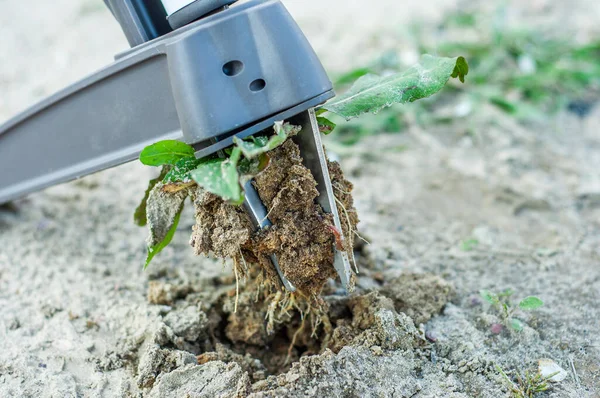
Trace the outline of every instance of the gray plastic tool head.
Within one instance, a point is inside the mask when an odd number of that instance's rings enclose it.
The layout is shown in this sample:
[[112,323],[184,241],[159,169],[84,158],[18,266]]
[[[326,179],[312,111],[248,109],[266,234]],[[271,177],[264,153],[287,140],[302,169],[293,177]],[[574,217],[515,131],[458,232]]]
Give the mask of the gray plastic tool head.
[[[291,117],[333,97],[332,86],[319,60],[301,31],[279,0],[251,0],[197,21],[152,40],[140,44],[119,56],[116,62],[44,100],[0,126],[0,203],[48,186],[69,180],[135,159],[143,147],[162,139],[181,139],[202,149],[203,156],[219,149],[214,146],[230,142],[233,135],[244,136],[265,128],[275,120]],[[142,0],[106,0],[113,5],[133,4]],[[217,137],[220,143],[210,144]]]
[[203,19],[182,29],[190,29],[190,34],[170,43],[166,47],[170,76],[176,107],[184,136],[188,142],[197,143],[217,137],[221,139],[270,116],[332,90],[332,85],[318,58],[300,29],[280,1],[269,0],[265,1],[251,1]]

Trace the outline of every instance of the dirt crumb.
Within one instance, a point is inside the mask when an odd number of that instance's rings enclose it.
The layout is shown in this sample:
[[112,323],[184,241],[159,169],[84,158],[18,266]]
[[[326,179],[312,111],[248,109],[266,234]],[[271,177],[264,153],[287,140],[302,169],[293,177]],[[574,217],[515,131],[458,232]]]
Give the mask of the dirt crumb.
[[266,378],[266,369],[259,359],[255,358],[248,353],[244,355],[239,354],[233,351],[225,345],[219,343],[216,346],[215,351],[207,352],[201,354],[197,356],[197,361],[199,365],[214,361],[222,361],[226,363],[234,362],[238,364],[243,370],[249,374],[253,381],[258,381]]
[[393,300],[396,310],[406,314],[412,318],[416,325],[424,323],[431,319],[434,315],[439,314],[446,304],[451,300],[454,295],[454,289],[452,285],[438,276],[430,274],[417,274],[409,273],[393,279],[386,283],[382,289],[381,293]]
[[196,224],[192,228],[193,230],[190,243],[194,249],[195,254],[212,254],[219,258],[239,258],[241,254],[241,247],[250,239],[253,229],[250,219],[241,207],[237,207],[226,203],[219,197],[206,191],[198,186],[192,196],[195,209]]
[[377,292],[372,292],[367,294],[355,296],[349,300],[348,305],[351,312],[351,318],[339,318],[333,331],[331,341],[327,346],[334,352],[339,352],[343,347],[351,345],[355,346],[362,345],[369,347],[374,346],[381,347],[385,349],[407,349],[412,347],[420,341],[419,335],[411,319],[405,314],[396,312],[392,301]]
[[176,300],[184,297],[191,292],[192,289],[188,285],[184,285],[165,283],[161,281],[154,280],[149,282],[147,296],[148,302],[152,304],[165,305],[173,305]]
[[180,345],[177,340],[181,340],[189,342],[194,342],[205,339],[207,336],[207,331],[208,319],[205,313],[197,308],[196,306],[189,306],[183,309],[180,309],[169,312],[164,318],[165,324],[170,327],[177,338],[174,342],[176,345]]
[[184,351],[164,349],[155,344],[146,349],[140,359],[138,366],[138,374],[137,383],[139,387],[145,388],[153,386],[158,375],[162,373],[168,373],[175,369],[186,365],[195,363],[195,359],[194,355],[188,352]]
[[225,334],[228,339],[235,343],[243,343],[252,345],[263,346],[267,345],[273,338],[272,334],[267,333],[267,322],[265,318],[268,304],[257,300],[253,296],[252,292],[246,290],[239,295],[238,300],[238,307],[236,312],[231,311],[227,317],[227,325],[225,328]]
[[250,381],[248,375],[235,363],[226,364],[219,361],[215,361],[200,365],[186,365],[185,367],[177,369],[169,373],[162,374],[158,377],[155,385],[148,396],[151,398],[168,397],[223,398],[246,397],[250,391]]

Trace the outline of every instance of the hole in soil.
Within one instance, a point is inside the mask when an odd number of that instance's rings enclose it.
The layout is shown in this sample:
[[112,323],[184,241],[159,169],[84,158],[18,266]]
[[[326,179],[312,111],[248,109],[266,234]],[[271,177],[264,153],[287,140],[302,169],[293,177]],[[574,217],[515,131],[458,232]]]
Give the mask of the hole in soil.
[[261,79],[257,79],[252,82],[251,82],[249,87],[251,91],[256,92],[263,90],[265,88],[266,84],[265,80]]
[[228,76],[233,76],[237,75],[241,73],[244,67],[244,65],[241,61],[237,60],[233,60],[228,62],[223,65],[223,73]]

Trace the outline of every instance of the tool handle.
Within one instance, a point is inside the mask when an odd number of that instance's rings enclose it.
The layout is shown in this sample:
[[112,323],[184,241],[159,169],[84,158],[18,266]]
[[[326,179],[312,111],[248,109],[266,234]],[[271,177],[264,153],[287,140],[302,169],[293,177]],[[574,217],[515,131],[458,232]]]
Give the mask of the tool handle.
[[136,62],[119,62],[71,86],[36,105],[0,127],[0,203],[48,186],[69,180],[135,159],[144,146],[165,138],[182,139],[168,74],[166,56],[157,56]]
[[131,47],[133,47],[166,34],[173,30],[167,20],[167,13],[161,0],[104,0],[104,2],[120,25]]

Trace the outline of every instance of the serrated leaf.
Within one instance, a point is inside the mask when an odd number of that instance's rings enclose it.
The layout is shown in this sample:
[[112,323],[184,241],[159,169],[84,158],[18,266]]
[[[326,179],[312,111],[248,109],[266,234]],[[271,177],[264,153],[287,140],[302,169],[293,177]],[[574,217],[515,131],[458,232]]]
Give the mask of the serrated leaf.
[[480,290],[480,296],[486,301],[491,304],[495,304],[498,300],[497,296],[495,294],[488,290],[482,289],[484,290]]
[[240,176],[237,169],[237,165],[240,159],[241,151],[240,147],[234,147],[230,159],[214,159],[201,164],[197,168],[190,172],[191,177],[199,185],[208,191],[235,205],[240,205],[244,200],[244,193],[240,184]]
[[320,132],[326,135],[330,134],[336,126],[336,124],[328,119],[324,117],[318,115],[317,120],[317,121]]
[[533,296],[531,296],[524,298],[519,304],[519,308],[523,310],[534,310],[544,305],[543,301],[537,297]]
[[134,223],[139,226],[142,227],[147,225],[147,216],[146,211],[147,203],[150,193],[157,183],[161,181],[168,174],[169,168],[164,165],[158,177],[150,180],[141,203],[139,204],[134,213]]
[[182,206],[177,213],[172,225],[168,232],[162,241],[155,245],[148,248],[147,256],[145,262],[144,269],[146,269],[156,254],[160,253],[172,240],[178,225],[183,207]]
[[190,171],[194,170],[203,160],[197,159],[193,156],[183,158],[176,162],[175,166],[164,176],[163,182],[166,183],[188,182],[191,180]]
[[464,57],[448,58],[422,55],[420,63],[403,72],[384,77],[368,74],[358,79],[348,92],[329,101],[322,107],[327,110],[339,114],[348,120],[367,112],[376,113],[382,109],[396,103],[405,103],[428,97],[437,92],[446,84],[450,77],[455,76],[464,82],[464,77],[468,72],[468,66]]
[[164,140],[148,146],[141,151],[139,159],[143,164],[151,166],[159,166],[167,164],[174,165],[180,160],[194,155],[194,148],[187,144],[176,140]]
[[523,323],[519,320],[515,318],[511,318],[509,324],[510,326],[513,330],[518,331],[522,331],[523,329]]
[[244,140],[234,137],[233,142],[239,147],[246,158],[251,159],[276,148],[285,142],[287,138],[296,134],[300,131],[301,127],[288,124],[290,123],[275,122],[274,127],[275,135],[268,138],[263,136],[253,137],[249,140]]

